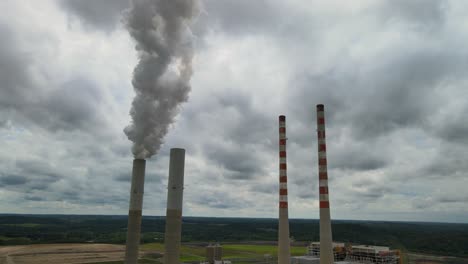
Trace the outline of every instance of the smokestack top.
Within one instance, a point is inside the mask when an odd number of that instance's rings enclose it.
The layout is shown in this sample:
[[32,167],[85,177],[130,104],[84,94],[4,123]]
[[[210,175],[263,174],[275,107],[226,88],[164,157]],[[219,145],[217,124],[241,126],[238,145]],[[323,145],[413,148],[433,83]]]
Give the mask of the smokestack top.
[[141,158],[135,158],[134,161],[135,162],[145,163],[147,161],[145,159]]
[[181,152],[185,153],[185,149],[181,148],[171,148],[171,152]]
[[316,108],[317,106],[317,111],[324,111],[324,105],[322,104],[317,104]]
[[280,121],[285,121],[285,116],[284,115],[280,115],[279,118]]

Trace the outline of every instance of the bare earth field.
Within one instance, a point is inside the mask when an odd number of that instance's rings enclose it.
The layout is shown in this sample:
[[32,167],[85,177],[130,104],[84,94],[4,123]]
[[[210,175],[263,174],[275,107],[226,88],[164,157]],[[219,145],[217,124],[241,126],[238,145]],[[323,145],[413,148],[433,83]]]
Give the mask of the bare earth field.
[[[123,261],[125,245],[101,244],[41,244],[39,245],[5,246],[0,248],[0,264],[70,264],[111,262],[116,261]],[[225,257],[238,259],[245,258],[260,258],[266,253],[276,255],[276,245],[244,245],[236,244],[234,245],[226,244],[223,249]],[[468,263],[468,259],[463,259],[451,257],[425,255],[413,253],[407,253],[408,264],[463,264]],[[190,262],[203,260],[205,256],[205,249],[203,245],[183,245],[181,249],[181,260],[185,262]],[[163,245],[159,243],[142,244],[141,251],[141,255],[156,254],[163,251]],[[305,247],[301,246],[292,247],[294,255],[301,255],[305,254]],[[147,263],[156,263],[154,262],[144,262]]]
[[0,247],[0,264],[62,264],[67,263],[67,264],[90,263],[113,261],[122,260],[124,256],[124,245],[98,244],[44,244],[42,245],[8,246]]

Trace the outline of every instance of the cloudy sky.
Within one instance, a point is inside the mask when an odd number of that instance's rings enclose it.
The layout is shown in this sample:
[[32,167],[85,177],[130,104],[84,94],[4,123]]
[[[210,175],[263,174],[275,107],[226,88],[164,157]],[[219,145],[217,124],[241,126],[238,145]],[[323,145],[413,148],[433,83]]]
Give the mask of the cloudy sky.
[[[194,68],[190,97],[170,129],[160,153],[148,160],[144,202],[144,215],[165,215],[169,148],[176,147],[186,148],[184,214],[193,216],[276,217],[278,212],[278,115],[285,114],[287,118],[289,196],[290,216],[294,218],[318,218],[318,181],[315,107],[316,103],[325,103],[332,219],[402,220],[468,222],[468,66],[468,1],[411,0],[383,1],[239,0],[205,0],[192,27],[195,47]],[[58,0],[28,1],[4,0],[0,2],[0,122],[0,213],[127,214],[132,160],[131,143],[122,131],[130,122],[129,112],[134,92],[131,85],[132,71],[137,62],[135,44],[124,27],[122,15],[129,6],[127,0]]]

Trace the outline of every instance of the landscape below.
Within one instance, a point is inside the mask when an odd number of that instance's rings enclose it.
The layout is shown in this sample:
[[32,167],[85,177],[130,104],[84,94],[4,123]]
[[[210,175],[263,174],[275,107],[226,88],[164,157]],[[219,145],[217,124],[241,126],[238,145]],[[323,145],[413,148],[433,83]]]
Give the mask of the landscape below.
[[[114,249],[110,244],[107,252],[115,252],[115,258],[119,259],[126,238],[127,216],[62,215],[5,215],[0,215],[0,246],[11,245],[46,244],[59,243],[116,244]],[[357,244],[376,245],[384,245],[405,252],[468,258],[468,224],[431,223],[419,222],[359,221],[340,220],[332,222],[334,241]],[[207,243],[218,242],[222,244],[225,257],[237,258],[250,257],[262,258],[266,255],[271,255],[274,259],[276,252],[278,219],[252,218],[223,218],[201,217],[183,217],[182,240],[184,244],[182,251],[182,260],[187,262],[203,260],[205,252],[204,247]],[[164,217],[144,216],[142,223],[142,251],[147,252],[148,259],[146,263],[153,263],[153,259],[157,259],[158,253],[163,251],[162,244],[164,239],[165,221]],[[311,241],[318,241],[319,225],[318,220],[305,219],[290,219],[290,233],[293,240],[292,255],[305,255],[305,246]]]

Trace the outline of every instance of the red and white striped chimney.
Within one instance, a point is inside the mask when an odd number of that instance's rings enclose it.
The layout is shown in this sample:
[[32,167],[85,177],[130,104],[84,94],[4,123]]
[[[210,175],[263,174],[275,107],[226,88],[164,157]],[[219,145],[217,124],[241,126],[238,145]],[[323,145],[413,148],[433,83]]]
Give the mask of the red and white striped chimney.
[[316,106],[317,110],[317,126],[318,148],[319,185],[320,225],[320,264],[333,264],[334,257],[333,259],[332,235],[331,224],[330,209],[328,185],[327,163],[326,150],[324,104],[319,104]]
[[279,118],[279,216],[278,259],[278,264],[290,264],[290,247],[289,228],[288,211],[287,188],[287,171],[286,148],[286,119],[284,115],[280,115]]

